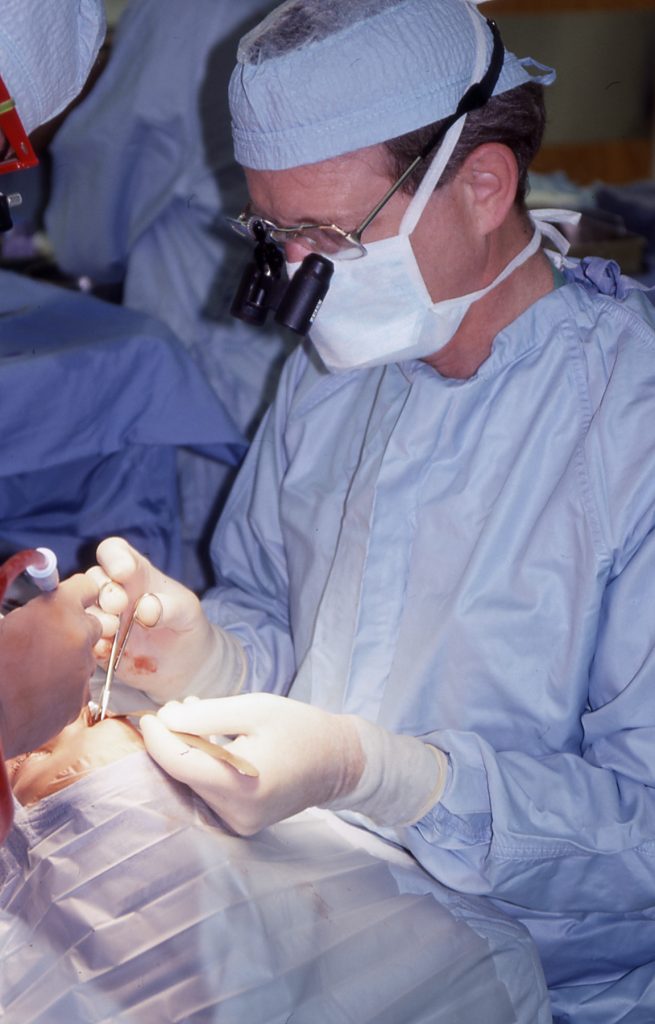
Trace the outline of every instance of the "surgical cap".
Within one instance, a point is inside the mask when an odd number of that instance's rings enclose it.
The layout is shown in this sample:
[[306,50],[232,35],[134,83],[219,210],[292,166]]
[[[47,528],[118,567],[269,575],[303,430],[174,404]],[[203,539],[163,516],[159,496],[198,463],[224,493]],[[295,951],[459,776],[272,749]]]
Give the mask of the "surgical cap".
[[[473,18],[482,20],[487,50],[485,68],[491,57],[492,35],[475,5],[464,0],[287,0],[241,40],[230,84],[230,99],[236,160],[253,169],[281,169],[317,162],[398,136],[451,115],[470,83],[476,61],[476,30]],[[530,59],[520,60],[507,50],[494,95],[536,79],[529,72]],[[552,72],[539,80],[546,84],[555,77]]]
[[16,104],[16,108],[27,133],[49,120],[66,107],[83,87],[100,48],[105,33],[105,18],[102,0],[2,0],[0,11],[0,74]]

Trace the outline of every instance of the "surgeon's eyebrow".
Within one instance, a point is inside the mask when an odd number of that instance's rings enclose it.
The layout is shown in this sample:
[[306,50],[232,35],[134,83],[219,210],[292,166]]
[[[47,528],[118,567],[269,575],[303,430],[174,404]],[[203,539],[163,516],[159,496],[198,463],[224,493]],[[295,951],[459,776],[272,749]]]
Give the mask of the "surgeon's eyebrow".
[[281,229],[308,226],[326,227],[338,222],[325,217],[319,218],[311,216],[298,217],[294,219],[282,218],[274,214],[262,211],[253,201],[249,201],[244,210],[244,215],[258,217],[263,220],[271,222]]
[[247,216],[251,216],[258,217],[265,221],[273,223],[280,228],[293,227],[301,223],[300,221],[295,221],[287,223],[271,214],[263,211],[250,201],[247,206],[245,212]]

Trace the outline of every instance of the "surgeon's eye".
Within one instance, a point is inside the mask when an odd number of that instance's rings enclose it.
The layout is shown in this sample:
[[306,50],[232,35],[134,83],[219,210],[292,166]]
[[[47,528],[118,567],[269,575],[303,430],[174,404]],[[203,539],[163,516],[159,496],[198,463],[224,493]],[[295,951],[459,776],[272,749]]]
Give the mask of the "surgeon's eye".
[[[279,234],[279,241],[284,242],[292,241],[310,250],[335,259],[351,259],[358,258],[366,253],[364,247],[352,241],[345,233],[338,229],[329,227],[305,227],[293,233]],[[272,237],[277,241],[276,234],[272,232]]]

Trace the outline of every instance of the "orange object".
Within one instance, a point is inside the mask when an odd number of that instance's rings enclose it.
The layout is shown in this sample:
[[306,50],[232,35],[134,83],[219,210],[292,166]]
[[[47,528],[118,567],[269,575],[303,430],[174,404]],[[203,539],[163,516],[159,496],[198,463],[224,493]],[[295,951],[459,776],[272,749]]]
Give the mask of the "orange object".
[[6,150],[0,157],[0,173],[7,173],[35,166],[39,163],[16,109],[15,102],[9,93],[4,82],[0,76],[0,130],[5,138],[7,146]]

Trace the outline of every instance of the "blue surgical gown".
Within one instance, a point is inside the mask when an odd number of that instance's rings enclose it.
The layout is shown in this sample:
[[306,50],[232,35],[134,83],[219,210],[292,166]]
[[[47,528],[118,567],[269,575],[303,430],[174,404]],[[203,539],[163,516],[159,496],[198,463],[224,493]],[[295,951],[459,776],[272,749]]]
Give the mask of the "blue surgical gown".
[[204,600],[208,616],[237,633],[249,655],[251,688],[281,692],[331,710],[359,714],[395,732],[420,736],[448,752],[451,772],[443,798],[422,820],[394,835],[437,880],[460,892],[482,894],[528,926],[540,950],[557,1020],[581,1023],[655,1019],[655,613],[655,338],[652,306],[626,286],[612,265],[582,263],[563,286],[539,300],[497,336],[489,357],[470,380],[446,379],[419,361],[330,375],[308,347],[291,357],[272,409],[251,449],[213,539],[213,553],[220,583]]
[[100,300],[3,270],[0,283],[0,559],[20,548],[47,545],[56,552],[62,577],[93,563],[96,543],[109,534],[125,536],[169,575],[181,573],[181,544],[178,514],[176,455],[182,447],[201,451],[208,461],[235,467],[245,451],[245,442],[186,350],[162,323]]

